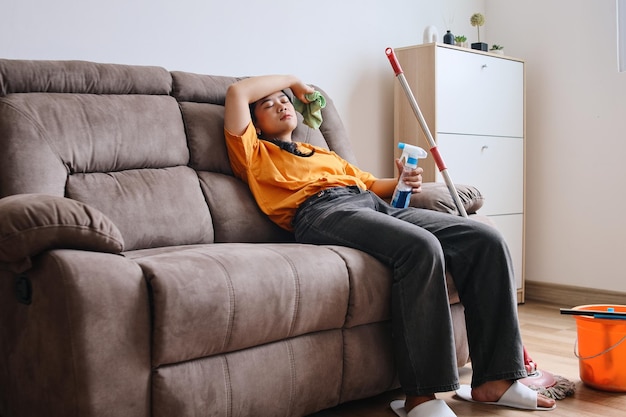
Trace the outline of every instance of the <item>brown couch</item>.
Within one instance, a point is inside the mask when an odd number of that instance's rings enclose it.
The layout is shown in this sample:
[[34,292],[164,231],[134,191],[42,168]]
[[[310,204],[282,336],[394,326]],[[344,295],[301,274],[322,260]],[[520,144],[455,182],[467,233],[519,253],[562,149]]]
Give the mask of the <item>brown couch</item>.
[[[0,413],[1,417],[36,416],[136,416],[302,416],[345,402],[378,394],[398,386],[390,346],[390,270],[368,255],[346,247],[298,245],[290,235],[267,220],[258,209],[245,184],[232,176],[223,137],[223,104],[226,87],[237,78],[168,71],[162,68],[102,64],[79,61],[34,61],[0,60]],[[332,149],[353,163],[355,159],[346,133],[329,96],[321,131],[298,127],[297,139]],[[427,184],[412,204],[453,212],[454,205],[441,184]],[[453,296],[451,308],[456,328],[459,366],[468,362],[462,307]],[[473,213],[481,204],[479,192],[461,185],[467,210]]]

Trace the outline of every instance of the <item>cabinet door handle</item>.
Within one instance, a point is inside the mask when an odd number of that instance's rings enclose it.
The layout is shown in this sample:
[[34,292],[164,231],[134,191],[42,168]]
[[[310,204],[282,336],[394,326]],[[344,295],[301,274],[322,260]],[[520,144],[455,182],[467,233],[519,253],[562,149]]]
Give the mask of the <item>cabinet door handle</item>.
[[487,64],[483,64],[482,67],[482,69],[484,69],[488,68],[488,65]]
[[488,145],[483,145],[481,148],[481,152],[483,152],[487,150],[489,148]]

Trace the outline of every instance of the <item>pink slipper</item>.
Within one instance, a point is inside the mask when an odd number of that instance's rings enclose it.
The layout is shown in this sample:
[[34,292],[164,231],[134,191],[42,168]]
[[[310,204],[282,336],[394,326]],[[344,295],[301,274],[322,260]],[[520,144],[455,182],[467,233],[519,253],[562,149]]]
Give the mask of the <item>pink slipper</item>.
[[395,400],[390,403],[391,408],[399,417],[457,417],[442,399],[433,399],[425,402],[413,408],[407,415],[405,408],[405,400]]
[[541,407],[537,406],[537,392],[529,388],[518,381],[515,381],[507,391],[502,396],[497,402],[481,402],[473,400],[471,393],[471,387],[468,385],[461,385],[460,389],[456,390],[456,395],[466,401],[505,406],[518,409],[547,411],[555,409],[556,405],[549,407]]

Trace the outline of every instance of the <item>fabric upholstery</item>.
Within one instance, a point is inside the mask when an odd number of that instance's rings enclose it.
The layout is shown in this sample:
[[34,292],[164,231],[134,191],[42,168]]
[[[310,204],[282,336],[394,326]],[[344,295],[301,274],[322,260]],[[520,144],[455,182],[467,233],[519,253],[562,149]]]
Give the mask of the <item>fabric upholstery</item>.
[[[342,327],[345,320],[349,290],[347,272],[341,258],[323,247],[294,244],[257,245],[253,244],[228,244],[230,245],[198,246],[183,250],[134,259],[142,269],[152,289],[154,318],[153,333],[153,365],[169,364],[229,352],[293,337],[304,334]],[[264,279],[258,279],[258,270],[264,271]],[[212,317],[207,324],[206,317]]]
[[[0,412],[0,416],[157,416],[303,416],[345,402],[379,394],[398,386],[391,346],[390,313],[391,270],[364,252],[342,247],[303,245],[261,213],[246,185],[232,175],[224,142],[223,125],[225,92],[236,77],[195,74],[156,67],[107,64],[79,61],[0,60],[0,240],[0,270],[0,358]],[[357,164],[345,129],[330,96],[320,88],[327,101],[320,130],[300,124],[293,138],[332,150],[350,162]],[[462,307],[450,285],[451,306],[459,367],[469,360]],[[454,211],[440,186],[427,186],[412,202],[435,210]],[[477,189],[462,187],[469,213],[478,209],[482,197]]]
[[121,253],[124,249],[124,242],[121,234],[115,224],[98,210],[68,198],[37,194],[19,194],[0,199],[0,255],[0,262],[16,272],[23,272],[31,267],[31,258],[47,250],[65,248],[77,249],[111,253]]
[[159,246],[168,246],[201,243],[212,243],[213,238],[211,217],[198,184],[198,177],[193,170],[185,166],[157,169],[136,169],[105,173],[76,174],[69,176],[66,187],[67,196],[98,208],[106,214],[119,228],[122,233],[128,250]]
[[149,416],[150,346],[150,330],[147,288],[138,265],[121,256],[97,252],[60,249],[46,252],[38,257],[33,267],[24,274],[32,286],[32,303],[28,305],[17,302],[14,296],[14,275],[0,268],[0,351],[4,360],[0,361],[0,416],[98,416],[119,415],[145,417]]
[[114,64],[105,64],[83,61],[47,61],[25,60],[2,60],[0,67],[0,97],[16,93],[35,93],[39,92],[56,93],[111,94],[124,95],[137,94],[166,95],[170,94],[172,81],[170,73],[165,69],[158,67],[120,65]]
[[[411,196],[411,206],[450,213],[450,214],[459,215],[456,205],[445,183],[433,182],[423,183],[421,193],[416,193]],[[474,214],[484,205],[484,198],[482,194],[476,187],[462,184],[454,184],[462,204],[468,214]]]
[[[256,415],[303,416],[338,404],[342,377],[342,334],[340,330],[330,330],[259,346],[249,349],[159,368],[155,373],[152,392],[154,400],[154,417],[180,416],[187,417],[199,415],[198,410],[210,410],[215,416],[251,416]],[[204,389],[188,389],[199,386]],[[232,390],[233,385],[239,389]]]

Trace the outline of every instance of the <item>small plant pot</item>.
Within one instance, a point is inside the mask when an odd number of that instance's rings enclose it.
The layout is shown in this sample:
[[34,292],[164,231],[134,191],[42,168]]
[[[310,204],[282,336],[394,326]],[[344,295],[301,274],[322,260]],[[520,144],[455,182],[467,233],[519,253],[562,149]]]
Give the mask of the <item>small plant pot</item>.
[[498,49],[500,50],[490,50],[489,52],[493,53],[494,54],[500,55],[504,55],[504,50],[502,49]]

